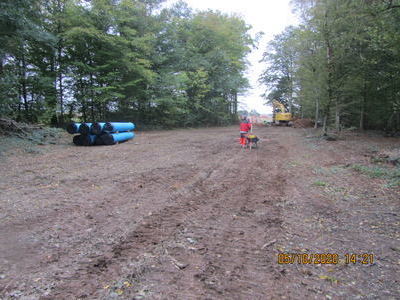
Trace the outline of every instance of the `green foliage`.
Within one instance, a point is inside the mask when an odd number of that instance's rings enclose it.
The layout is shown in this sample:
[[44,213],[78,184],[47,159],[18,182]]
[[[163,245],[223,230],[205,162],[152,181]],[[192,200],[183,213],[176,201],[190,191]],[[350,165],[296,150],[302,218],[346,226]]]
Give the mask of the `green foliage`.
[[291,112],[294,104],[293,101],[295,90],[294,84],[295,84],[294,78],[297,67],[296,63],[297,57],[296,47],[297,39],[297,30],[293,27],[288,27],[284,32],[276,36],[275,39],[270,42],[268,48],[263,57],[263,61],[269,65],[259,79],[269,88],[269,92],[265,96],[270,104],[273,100],[277,100],[287,106]]
[[269,64],[260,79],[267,87],[266,99],[277,99],[290,106],[301,117],[313,118],[322,121],[326,127],[332,123],[338,131],[343,127],[400,130],[400,105],[399,101],[400,89],[399,80],[400,54],[400,8],[396,5],[389,5],[393,1],[337,0],[323,0],[319,1],[303,0],[292,1],[303,22],[297,28],[289,27],[272,41],[264,56],[264,61]]
[[134,121],[140,125],[150,125],[171,127],[180,126],[193,126],[225,124],[236,120],[237,106],[237,94],[249,87],[244,75],[247,63],[245,58],[255,44],[248,32],[250,28],[240,17],[210,11],[194,13],[185,3],[179,2],[170,8],[160,10],[161,0],[124,0],[120,1],[98,0],[87,2],[75,0],[7,0],[0,4],[1,27],[0,45],[0,114],[27,121],[62,124],[71,119],[86,121],[117,118],[121,120]]

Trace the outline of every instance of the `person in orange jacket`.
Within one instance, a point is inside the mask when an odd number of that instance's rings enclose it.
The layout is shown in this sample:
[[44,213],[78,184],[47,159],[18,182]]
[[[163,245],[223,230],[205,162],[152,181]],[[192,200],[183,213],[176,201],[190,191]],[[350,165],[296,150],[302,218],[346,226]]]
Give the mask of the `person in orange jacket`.
[[240,124],[240,143],[243,148],[246,146],[247,141],[247,137],[248,133],[251,129],[251,124],[247,118],[243,118]]

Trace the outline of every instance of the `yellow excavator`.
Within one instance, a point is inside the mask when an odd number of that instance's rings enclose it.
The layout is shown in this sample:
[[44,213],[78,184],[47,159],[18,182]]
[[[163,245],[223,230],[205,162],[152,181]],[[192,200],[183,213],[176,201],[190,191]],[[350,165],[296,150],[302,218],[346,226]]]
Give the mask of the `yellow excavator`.
[[292,121],[292,115],[286,108],[282,103],[276,100],[273,100],[273,124],[276,125],[284,125],[289,126]]

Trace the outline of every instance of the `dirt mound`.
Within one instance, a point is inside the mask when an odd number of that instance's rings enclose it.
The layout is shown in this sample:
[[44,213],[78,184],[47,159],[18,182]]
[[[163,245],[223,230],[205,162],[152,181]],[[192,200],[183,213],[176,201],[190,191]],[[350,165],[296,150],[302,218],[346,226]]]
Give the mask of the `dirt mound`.
[[306,128],[313,127],[315,122],[310,119],[298,119],[293,122],[293,127],[298,128]]

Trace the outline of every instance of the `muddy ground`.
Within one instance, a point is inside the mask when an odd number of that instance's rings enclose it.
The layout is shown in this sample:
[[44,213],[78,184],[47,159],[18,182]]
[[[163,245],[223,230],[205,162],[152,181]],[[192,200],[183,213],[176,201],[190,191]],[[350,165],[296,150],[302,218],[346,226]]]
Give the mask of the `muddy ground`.
[[[354,133],[348,134],[341,140],[331,142],[315,138],[311,130],[281,127],[257,128],[254,132],[262,139],[257,150],[240,150],[236,127],[138,133],[133,141],[114,146],[96,147],[76,147],[71,144],[71,136],[65,136],[58,145],[43,146],[43,154],[24,154],[16,152],[0,159],[0,299],[17,299],[400,299],[400,242],[400,189],[386,177],[361,172],[377,166],[371,159],[375,152],[400,147],[399,139]],[[278,264],[278,253],[293,254],[338,254],[339,262],[325,264],[299,262]],[[362,255],[355,263],[344,260],[347,254],[374,254],[362,263]],[[379,162],[391,172],[396,168]]]

